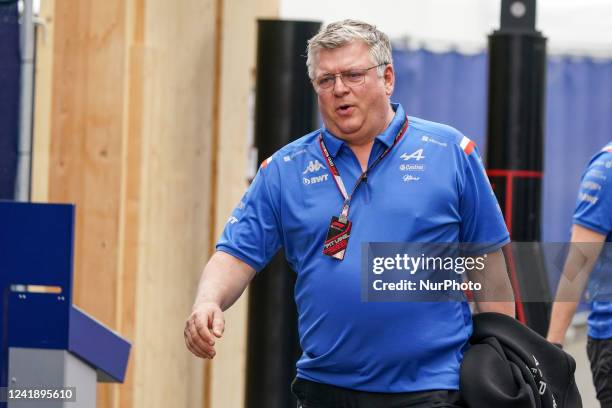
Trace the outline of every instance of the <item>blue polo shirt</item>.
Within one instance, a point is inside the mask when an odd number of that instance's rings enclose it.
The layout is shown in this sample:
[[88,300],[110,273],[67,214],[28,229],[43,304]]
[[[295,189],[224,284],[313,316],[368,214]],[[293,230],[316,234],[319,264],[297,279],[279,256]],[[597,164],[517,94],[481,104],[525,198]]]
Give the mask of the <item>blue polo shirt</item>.
[[608,339],[612,338],[612,277],[612,245],[607,243],[612,242],[612,141],[592,158],[582,176],[574,217],[574,223],[583,226],[606,236],[606,243],[591,273],[588,285],[588,295],[591,300],[591,310],[588,320],[588,333],[590,337],[598,339]]
[[[297,375],[304,379],[357,390],[394,393],[438,389],[458,389],[460,363],[472,331],[471,315],[467,304],[460,302],[430,302],[378,303],[361,301],[361,242],[474,242],[488,244],[483,252],[495,251],[510,240],[500,209],[473,143],[452,127],[410,117],[408,129],[398,144],[372,171],[353,197],[349,218],[353,224],[344,261],[339,261],[321,253],[331,217],[339,214],[343,201],[320,149],[318,138],[320,132],[349,193],[361,172],[357,158],[346,144],[323,127],[285,146],[263,163],[250,187],[228,221],[216,248],[242,260],[260,271],[282,245],[291,268],[297,273],[295,296],[299,316],[298,325],[302,355],[297,364]],[[387,129],[376,137],[369,160],[371,164],[394,140],[406,117],[401,105],[392,104],[396,114]]]

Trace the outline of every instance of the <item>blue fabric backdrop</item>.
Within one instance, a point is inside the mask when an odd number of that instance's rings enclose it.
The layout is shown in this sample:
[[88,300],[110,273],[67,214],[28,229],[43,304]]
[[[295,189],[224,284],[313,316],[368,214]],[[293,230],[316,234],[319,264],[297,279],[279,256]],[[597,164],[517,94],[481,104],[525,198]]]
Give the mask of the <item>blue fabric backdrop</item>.
[[0,199],[12,199],[14,195],[17,160],[17,155],[20,83],[20,67],[18,9],[17,3],[0,3]]
[[[542,241],[566,241],[569,237],[569,232],[580,176],[590,157],[612,139],[612,60],[596,61],[589,59],[550,57],[548,61],[547,78],[543,196]],[[436,53],[424,50],[400,50],[393,53],[397,79],[393,100],[402,104],[410,115],[448,124],[457,128],[477,143],[482,154],[486,152],[487,74],[487,54],[465,55],[456,52]]]

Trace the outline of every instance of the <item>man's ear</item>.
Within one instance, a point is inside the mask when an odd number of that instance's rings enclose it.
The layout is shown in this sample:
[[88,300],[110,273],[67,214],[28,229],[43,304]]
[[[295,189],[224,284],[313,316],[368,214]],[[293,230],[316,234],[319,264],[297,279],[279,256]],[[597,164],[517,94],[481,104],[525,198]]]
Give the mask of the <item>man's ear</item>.
[[389,63],[385,68],[385,70],[383,76],[385,89],[387,96],[391,96],[393,92],[395,83],[395,74],[393,66]]

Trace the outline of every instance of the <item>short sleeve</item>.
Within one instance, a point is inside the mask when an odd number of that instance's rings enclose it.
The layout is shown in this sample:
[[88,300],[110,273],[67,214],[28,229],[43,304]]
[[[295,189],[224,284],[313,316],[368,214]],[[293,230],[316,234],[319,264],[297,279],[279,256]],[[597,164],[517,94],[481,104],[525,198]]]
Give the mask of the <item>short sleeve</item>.
[[461,218],[460,239],[462,243],[473,243],[484,245],[473,247],[479,249],[478,252],[483,253],[492,252],[509,242],[509,235],[500,207],[487,176],[476,146],[462,150],[464,162],[463,180],[460,199],[460,214]]
[[278,188],[273,188],[268,184],[273,184],[272,166],[261,166],[252,183],[226,223],[224,230],[216,245],[216,249],[234,256],[248,264],[258,272],[265,266],[281,247],[281,239],[278,208]]
[[595,160],[586,170],[582,178],[577,198],[576,207],[573,218],[575,223],[600,233],[606,235],[612,230],[612,155],[608,154],[601,159]]

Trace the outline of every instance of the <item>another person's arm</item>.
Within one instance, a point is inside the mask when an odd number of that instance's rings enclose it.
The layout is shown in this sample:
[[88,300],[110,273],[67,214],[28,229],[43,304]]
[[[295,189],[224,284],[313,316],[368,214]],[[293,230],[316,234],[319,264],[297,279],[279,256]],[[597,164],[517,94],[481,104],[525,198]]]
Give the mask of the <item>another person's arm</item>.
[[551,320],[547,338],[551,343],[564,344],[566,332],[576,311],[580,299],[588,281],[589,276],[600,253],[606,236],[577,224],[574,224],[572,230],[571,244],[558,288],[551,315]]

